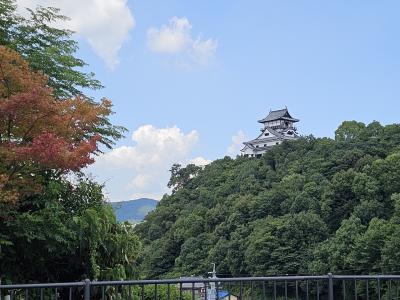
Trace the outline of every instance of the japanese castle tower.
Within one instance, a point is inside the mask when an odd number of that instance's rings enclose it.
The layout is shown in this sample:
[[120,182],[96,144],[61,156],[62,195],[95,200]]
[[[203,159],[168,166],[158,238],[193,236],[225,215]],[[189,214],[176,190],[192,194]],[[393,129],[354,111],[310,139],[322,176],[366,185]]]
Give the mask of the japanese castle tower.
[[293,140],[298,138],[297,130],[294,126],[294,123],[298,122],[299,120],[292,117],[288,112],[287,108],[279,110],[269,112],[268,116],[263,119],[258,121],[259,123],[263,124],[263,128],[261,130],[261,134],[256,138],[248,142],[244,142],[244,147],[241,151],[242,155],[249,157],[260,157],[264,153],[272,146],[277,145],[281,143],[285,140]]

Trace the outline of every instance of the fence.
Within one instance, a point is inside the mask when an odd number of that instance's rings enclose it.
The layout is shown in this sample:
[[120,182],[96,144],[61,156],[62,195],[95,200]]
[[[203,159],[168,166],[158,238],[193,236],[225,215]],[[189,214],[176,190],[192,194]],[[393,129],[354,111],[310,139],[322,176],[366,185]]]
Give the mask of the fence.
[[[33,299],[48,300],[52,299],[113,300],[145,300],[149,299],[160,300],[196,300],[200,299],[209,300],[284,300],[300,299],[331,300],[352,300],[399,299],[400,275],[338,275],[328,274],[319,276],[286,276],[230,278],[210,278],[206,279],[196,278],[153,280],[113,281],[92,281],[86,280],[81,282],[67,283],[34,284],[0,285],[0,300],[26,300]],[[208,293],[214,288],[214,293]]]

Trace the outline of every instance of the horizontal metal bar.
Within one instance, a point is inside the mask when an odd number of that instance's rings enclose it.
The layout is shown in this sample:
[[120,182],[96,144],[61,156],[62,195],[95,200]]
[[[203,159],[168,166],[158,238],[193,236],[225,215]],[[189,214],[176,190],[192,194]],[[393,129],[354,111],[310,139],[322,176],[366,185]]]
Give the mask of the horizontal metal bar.
[[53,283],[33,284],[26,284],[6,285],[0,285],[0,289],[32,289],[45,288],[49,288],[76,287],[80,287],[85,286],[85,282],[72,282],[68,283]]
[[358,279],[363,280],[372,279],[370,280],[377,279],[381,279],[386,280],[390,279],[395,280],[400,280],[400,275],[332,275],[333,279],[350,280]]
[[166,284],[194,283],[199,283],[222,282],[246,282],[279,281],[286,281],[284,280],[292,281],[299,280],[297,281],[308,280],[323,280],[328,278],[327,274],[326,276],[288,276],[266,277],[248,277],[226,278],[206,278],[202,279],[198,278],[192,279],[187,278],[183,279],[172,279],[150,280],[110,281],[95,281],[91,282],[91,286],[116,285],[127,285]]
[[[220,282],[235,282],[239,283],[248,282],[258,282],[301,281],[308,281],[328,280],[330,275],[310,276],[291,276],[279,276],[257,277],[247,277],[225,278],[200,278],[170,279],[138,280],[116,281],[91,281],[89,286],[119,286],[136,285],[167,284],[200,283],[207,284],[205,283]],[[85,282],[50,283],[26,284],[6,285],[0,285],[0,290],[9,289],[29,289],[75,287],[85,287]],[[332,275],[333,280],[400,280],[400,275]]]

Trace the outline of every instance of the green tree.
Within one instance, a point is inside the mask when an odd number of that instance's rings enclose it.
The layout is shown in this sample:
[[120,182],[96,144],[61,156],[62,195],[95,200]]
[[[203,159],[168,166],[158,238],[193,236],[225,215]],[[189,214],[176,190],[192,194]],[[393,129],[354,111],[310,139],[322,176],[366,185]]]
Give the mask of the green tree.
[[393,234],[393,227],[385,220],[373,218],[370,222],[366,231],[356,239],[354,246],[348,256],[348,260],[353,269],[358,273],[372,274],[371,273],[383,272],[381,258],[382,260],[382,249],[387,238]]
[[354,140],[360,138],[365,129],[365,124],[361,122],[353,121],[344,121],[335,132],[335,139],[338,141],[349,141]]
[[229,242],[229,246],[227,254],[227,261],[229,265],[229,269],[231,274],[238,277],[244,276],[248,274],[246,266],[245,257],[245,252],[248,247],[248,237],[252,230],[252,226],[241,225],[231,234],[231,238]]
[[29,282],[46,282],[75,281],[87,278],[109,280],[132,278],[138,275],[133,266],[139,256],[140,244],[138,238],[133,232],[131,225],[118,223],[110,205],[105,202],[101,186],[85,178],[81,178],[75,185],[63,180],[52,181],[47,185],[42,193],[22,202],[18,209],[11,212],[8,219],[2,224],[1,231],[7,242],[2,245],[0,251],[0,266],[3,280],[16,283]]
[[389,273],[398,271],[400,267],[400,254],[398,250],[400,245],[400,235],[398,234],[400,231],[400,194],[396,193],[391,196],[391,199],[393,203],[394,208],[394,212],[390,220],[389,226],[391,227],[391,235],[387,236],[385,240],[385,244],[383,245],[382,252],[382,268],[385,272]]
[[178,274],[205,274],[209,271],[211,263],[207,261],[208,254],[212,247],[214,243],[214,238],[211,234],[203,233],[195,237],[191,237],[185,240],[186,241],[182,244],[180,253],[175,263]]
[[[2,98],[0,110],[4,117],[0,141],[0,199],[2,203],[0,221],[0,269],[3,282],[22,283],[26,282],[75,281],[88,277],[92,279],[122,279],[138,277],[136,265],[141,245],[131,225],[118,223],[110,206],[106,203],[101,186],[81,176],[75,184],[70,182],[62,176],[68,172],[79,174],[80,169],[93,161],[91,154],[98,153],[97,142],[109,147],[122,135],[124,128],[110,124],[111,102],[105,98],[100,104],[83,95],[85,89],[96,89],[102,87],[92,73],[85,73],[82,68],[86,65],[81,59],[76,58],[77,42],[71,38],[72,32],[55,28],[54,23],[65,19],[56,8],[39,8],[29,11],[30,17],[24,17],[17,14],[16,2],[12,0],[1,0],[0,5],[0,39],[2,56]],[[12,175],[21,188],[11,195],[9,187],[13,186]],[[11,205],[3,199],[12,199],[19,205]]]
[[20,16],[17,12],[17,5],[15,0],[2,0],[0,3],[0,43],[17,51],[29,62],[31,67],[36,71],[40,71],[49,76],[49,85],[55,89],[55,95],[60,98],[66,98],[82,94],[82,88],[97,89],[102,87],[101,83],[95,79],[93,73],[86,73],[81,69],[87,65],[83,60],[75,57],[78,47],[78,43],[71,38],[73,32],[66,29],[58,29],[53,26],[57,22],[69,19],[59,13],[59,9],[50,7],[42,7],[38,6],[35,10],[28,10],[29,17]]
[[[67,29],[60,29],[55,26],[56,23],[69,19],[65,16],[61,15],[59,9],[51,7],[43,7],[39,6],[34,10],[28,10],[29,17],[22,16],[17,13],[17,5],[15,0],[0,0],[0,44],[17,51],[24,59],[28,61],[32,70],[45,74],[48,78],[48,85],[53,88],[53,93],[56,99],[66,99],[80,95],[84,95],[86,90],[94,90],[102,88],[101,83],[95,77],[94,73],[84,71],[87,65],[82,59],[76,57],[76,53],[78,49],[78,42],[72,38],[73,32]],[[108,117],[102,117],[96,130],[103,138],[102,143],[109,148],[114,144],[114,141],[122,137],[125,131],[124,127],[113,125],[110,121]],[[87,101],[95,102],[88,98]]]
[[358,200],[355,195],[352,188],[354,178],[357,174],[351,169],[345,171],[341,171],[335,174],[330,182],[330,184],[322,196],[322,201],[321,206],[322,214],[326,222],[331,230],[334,231],[339,228],[340,224],[343,219],[347,219],[351,214],[353,210],[355,205],[358,204]]
[[327,229],[325,224],[317,215],[310,213],[300,212],[302,213],[286,215],[278,218],[269,217],[255,223],[253,232],[249,237],[249,243],[245,255],[246,264],[250,274],[254,276],[285,274],[303,274],[308,271],[304,268],[311,260],[313,251],[315,246],[327,237]]
[[400,165],[400,152],[396,152],[389,155],[384,159],[377,160],[373,162],[371,169],[370,168],[371,176],[379,180],[379,184],[384,191],[386,195],[391,195],[391,194],[400,192],[400,171],[399,173]]
[[180,164],[174,164],[170,170],[171,174],[171,175],[170,179],[167,185],[169,188],[173,188],[173,192],[175,192],[181,188],[188,184],[191,179],[196,176],[201,169],[201,167],[191,164],[188,165],[184,168],[182,168]]
[[312,273],[323,274],[328,272],[337,273],[341,273],[346,272],[353,273],[353,266],[349,260],[349,255],[357,240],[361,237],[365,230],[365,226],[362,224],[360,219],[352,217],[343,221],[340,227],[333,236],[319,244],[314,251],[314,260],[310,262],[309,268]]

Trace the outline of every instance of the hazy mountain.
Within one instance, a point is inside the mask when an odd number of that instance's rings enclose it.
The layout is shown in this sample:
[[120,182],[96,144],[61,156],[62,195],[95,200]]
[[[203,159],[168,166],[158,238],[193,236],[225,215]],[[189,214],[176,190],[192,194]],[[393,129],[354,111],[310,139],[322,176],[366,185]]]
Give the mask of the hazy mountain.
[[124,201],[120,202],[115,202],[111,203],[112,206],[116,214],[118,221],[128,221],[132,223],[137,223],[143,220],[147,213],[154,209],[159,201],[152,199],[144,198],[140,198],[140,199]]

